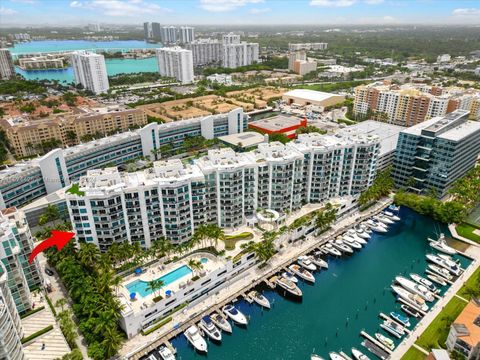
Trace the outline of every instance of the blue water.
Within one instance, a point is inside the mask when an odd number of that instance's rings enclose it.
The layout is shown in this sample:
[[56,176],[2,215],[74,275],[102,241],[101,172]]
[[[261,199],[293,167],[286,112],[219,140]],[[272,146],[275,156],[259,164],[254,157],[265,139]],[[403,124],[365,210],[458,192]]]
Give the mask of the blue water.
[[200,261],[203,265],[204,264],[208,262],[208,259],[206,258],[201,258]]
[[[157,48],[162,46],[158,44],[152,44],[141,41],[132,40],[126,41],[97,42],[81,40],[48,40],[46,41],[36,41],[16,44],[11,50],[12,54],[18,54],[36,52],[42,52],[72,50],[103,49],[125,49],[148,48]],[[151,72],[157,72],[158,68],[155,57],[143,59],[106,59],[107,74],[111,76],[122,73]],[[56,80],[62,83],[69,83],[74,80],[73,69],[69,67],[65,69],[55,70],[37,70],[25,71],[17,67],[16,72],[29,80],[37,79]]]
[[[186,265],[184,265],[166,274],[159,278],[161,280],[165,283],[164,287],[167,286],[173,282],[180,279],[185,276],[192,273],[192,270]],[[142,297],[146,297],[152,293],[152,290],[148,288],[148,282],[138,279],[126,285],[126,287],[130,294],[134,292],[138,294]]]
[[[246,330],[235,326],[232,335],[224,335],[220,346],[209,341],[208,356],[210,360],[234,359],[239,360],[308,360],[313,350],[320,355],[328,359],[328,352],[342,350],[349,354],[351,347],[358,347],[372,358],[376,358],[361,346],[362,339],[359,334],[362,329],[373,336],[376,331],[386,335],[379,325],[382,321],[377,315],[381,312],[388,313],[395,311],[402,313],[390,287],[395,276],[401,274],[407,275],[411,272],[423,274],[426,267],[425,253],[433,252],[426,240],[427,236],[433,237],[440,231],[449,235],[448,229],[428,218],[417,214],[407,209],[401,209],[401,221],[391,227],[387,234],[374,234],[368,244],[360,251],[349,257],[338,259],[329,258],[329,269],[315,273],[316,285],[311,285],[301,282],[299,286],[303,292],[303,301],[299,303],[286,299],[273,290],[262,288],[264,294],[272,303],[272,309],[267,311],[254,304],[250,304],[242,300],[235,304],[243,313],[250,317],[250,322]],[[180,335],[171,341],[178,351],[177,359],[185,360],[200,358],[187,343],[184,335]],[[467,259],[459,257],[464,268],[470,263]],[[411,319],[413,328],[417,320]]]

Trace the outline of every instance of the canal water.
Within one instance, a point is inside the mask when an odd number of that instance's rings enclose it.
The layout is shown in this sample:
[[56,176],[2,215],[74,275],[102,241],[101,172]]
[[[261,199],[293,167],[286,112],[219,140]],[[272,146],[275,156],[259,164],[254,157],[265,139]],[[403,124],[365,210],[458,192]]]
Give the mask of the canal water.
[[[106,41],[100,42],[80,40],[48,40],[44,41],[35,41],[24,43],[19,43],[10,49],[13,55],[26,53],[77,50],[110,49],[119,49],[154,48],[162,47],[160,44],[152,44],[142,41],[131,40],[125,41]],[[159,71],[155,57],[143,59],[106,59],[107,74],[111,76],[122,73],[151,72]],[[63,83],[68,83],[74,80],[73,69],[70,67],[58,70],[40,70],[24,71],[16,66],[16,72],[29,80],[37,79],[56,80]]]
[[[235,303],[251,319],[246,330],[234,325],[233,335],[224,335],[220,346],[208,341],[208,359],[213,360],[224,360],[228,359],[243,360],[309,360],[312,350],[327,359],[330,351],[345,351],[349,356],[351,347],[356,347],[372,358],[376,357],[361,346],[362,339],[359,334],[362,329],[373,336],[377,331],[386,334],[379,326],[382,321],[378,316],[380,312],[387,314],[394,310],[401,313],[400,307],[390,289],[393,280],[398,274],[408,275],[411,271],[422,275],[427,265],[424,254],[435,251],[428,246],[427,237],[436,237],[440,231],[450,235],[447,228],[427,217],[417,214],[406,208],[401,208],[400,215],[402,220],[391,226],[387,234],[374,234],[368,244],[359,252],[349,257],[338,259],[329,258],[329,269],[315,273],[316,282],[314,286],[299,282],[303,293],[303,300],[300,304],[284,298],[275,291],[265,289],[264,293],[273,305],[271,310],[262,310],[259,306],[242,301]],[[185,360],[205,357],[194,352],[182,334],[171,341],[178,351],[177,359]],[[464,268],[469,265],[469,260],[458,256]],[[417,323],[411,319],[412,327]]]

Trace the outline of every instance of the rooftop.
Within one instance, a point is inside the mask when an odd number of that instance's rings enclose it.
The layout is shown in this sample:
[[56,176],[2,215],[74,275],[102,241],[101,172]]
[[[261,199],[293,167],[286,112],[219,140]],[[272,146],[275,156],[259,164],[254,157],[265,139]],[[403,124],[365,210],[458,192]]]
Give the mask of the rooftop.
[[246,148],[254,146],[264,142],[265,140],[264,135],[260,134],[257,132],[245,132],[239,133],[219,137],[218,139],[223,142],[232,145],[243,148]]
[[466,331],[461,331],[458,335],[461,339],[471,345],[472,347],[477,345],[480,341],[480,328],[479,323],[480,319],[480,306],[475,303],[474,301],[470,301],[469,303],[463,310],[452,325],[457,328],[461,328]]
[[301,125],[302,119],[296,117],[284,115],[278,115],[271,117],[267,118],[250,122],[249,125],[260,128],[265,130],[274,132],[281,131],[287,128]]
[[312,101],[323,101],[333,96],[338,96],[338,95],[330,93],[322,92],[313,90],[305,89],[295,89],[285,93],[284,96],[287,96],[301,98]]

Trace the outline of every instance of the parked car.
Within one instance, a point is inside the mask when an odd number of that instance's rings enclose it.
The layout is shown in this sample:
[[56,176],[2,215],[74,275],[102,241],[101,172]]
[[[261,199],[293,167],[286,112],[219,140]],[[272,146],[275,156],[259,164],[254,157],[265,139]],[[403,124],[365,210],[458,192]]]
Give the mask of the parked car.
[[47,268],[45,268],[45,273],[50,276],[53,276],[54,274],[54,273],[51,269]]

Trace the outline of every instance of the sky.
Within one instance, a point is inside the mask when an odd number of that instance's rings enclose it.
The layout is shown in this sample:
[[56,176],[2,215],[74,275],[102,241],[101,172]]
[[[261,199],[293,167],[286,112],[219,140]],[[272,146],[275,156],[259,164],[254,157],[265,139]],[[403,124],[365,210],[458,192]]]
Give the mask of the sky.
[[354,25],[371,24],[384,25],[407,24],[473,24],[480,25],[480,0],[459,0],[455,1],[445,0],[0,0],[0,25],[84,25],[89,23],[124,24],[140,24],[146,21],[155,21],[164,24],[209,25],[256,25],[297,24],[316,25]]

